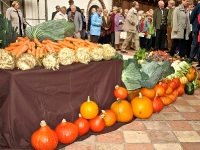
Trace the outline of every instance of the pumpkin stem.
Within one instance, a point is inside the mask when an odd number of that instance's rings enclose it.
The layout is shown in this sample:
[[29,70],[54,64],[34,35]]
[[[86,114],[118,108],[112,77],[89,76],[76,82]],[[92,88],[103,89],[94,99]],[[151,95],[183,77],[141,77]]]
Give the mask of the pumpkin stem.
[[117,85],[116,84],[115,89],[118,89],[119,87],[119,85]]
[[62,121],[63,123],[68,121],[65,120],[67,119],[63,119]]
[[143,98],[141,92],[139,92],[139,98]]
[[105,116],[103,113],[102,115],[99,116],[103,119]]
[[105,110],[101,110],[103,114],[105,114]]
[[87,102],[90,102],[90,96],[88,96]]
[[42,120],[40,124],[41,127],[43,127],[47,125],[45,121],[46,120]]
[[157,91],[155,97],[158,97]]
[[82,116],[79,112],[79,118],[82,117]]
[[121,101],[121,99],[119,98],[117,98],[117,102],[120,103]]

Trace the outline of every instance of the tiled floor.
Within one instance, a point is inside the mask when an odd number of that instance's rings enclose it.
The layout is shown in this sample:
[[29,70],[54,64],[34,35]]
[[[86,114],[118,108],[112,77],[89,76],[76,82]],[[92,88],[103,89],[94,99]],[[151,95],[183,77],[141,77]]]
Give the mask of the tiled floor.
[[200,150],[200,88],[196,90],[194,95],[190,96],[185,94],[181,97],[178,97],[176,101],[168,106],[165,106],[163,110],[159,113],[154,114],[148,119],[136,119],[130,123],[120,127],[119,129],[109,133],[98,135],[97,136],[93,135],[83,141],[76,142],[60,150]]

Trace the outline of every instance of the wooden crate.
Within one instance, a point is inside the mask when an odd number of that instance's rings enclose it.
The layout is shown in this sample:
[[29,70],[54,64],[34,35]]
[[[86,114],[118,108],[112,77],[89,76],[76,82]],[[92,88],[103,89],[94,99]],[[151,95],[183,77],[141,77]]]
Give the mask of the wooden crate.
[[139,96],[140,89],[136,89],[138,90],[134,90],[128,91],[129,96],[131,100],[136,97]]

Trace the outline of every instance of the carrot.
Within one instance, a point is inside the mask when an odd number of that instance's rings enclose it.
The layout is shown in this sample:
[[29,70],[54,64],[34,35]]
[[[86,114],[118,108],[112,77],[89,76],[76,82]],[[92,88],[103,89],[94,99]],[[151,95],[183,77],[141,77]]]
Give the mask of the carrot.
[[32,52],[29,48],[28,53],[31,54],[32,54]]
[[46,44],[45,47],[48,53],[49,52],[53,52],[53,51],[52,47],[48,44]]
[[5,47],[5,50],[10,51],[11,51],[16,47],[10,46],[9,47]]
[[14,49],[13,48],[12,55],[16,56],[15,55],[23,48],[23,45],[21,45],[19,46]]
[[83,42],[85,41],[81,39],[77,39],[70,37],[66,37],[65,40],[73,42]]
[[28,48],[29,49],[31,49],[32,45],[31,47],[31,42],[29,42],[28,44],[27,42]]
[[17,37],[17,40],[20,41],[27,40],[25,38],[21,37]]
[[34,42],[37,46],[42,47],[42,45],[40,41],[36,38],[34,38]]
[[40,58],[43,57],[44,53],[43,48],[40,48]]
[[36,52],[36,57],[35,55],[36,59],[39,59],[40,55],[40,47],[37,47]]
[[74,45],[79,48],[80,46],[81,48],[81,45],[75,42],[73,42]]
[[73,49],[75,47],[71,44],[69,44],[67,43],[62,41],[58,41],[58,43],[60,43],[66,47],[69,48]]
[[32,42],[31,43],[32,49],[31,47],[32,51],[33,56],[36,56],[35,44],[36,43]]
[[49,43],[50,46],[55,48],[59,49],[60,47],[51,43]]
[[17,53],[16,57],[18,57],[22,54],[28,50],[28,46],[27,45],[23,45],[22,49],[19,49],[21,50]]

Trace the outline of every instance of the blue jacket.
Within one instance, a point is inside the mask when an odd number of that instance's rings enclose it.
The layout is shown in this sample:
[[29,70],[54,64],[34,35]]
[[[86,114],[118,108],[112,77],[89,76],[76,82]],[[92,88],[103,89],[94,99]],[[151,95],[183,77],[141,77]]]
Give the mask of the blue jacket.
[[198,14],[200,14],[200,4],[198,4],[193,10],[190,17],[190,24],[192,24],[192,29],[193,33],[199,34],[198,33],[199,28],[198,21]]
[[102,17],[100,16],[95,12],[92,16],[91,19],[90,34],[93,35],[100,36],[101,29],[101,25],[100,25],[102,22]]
[[[143,32],[149,31],[148,30],[148,20],[146,19],[144,21],[144,25],[142,33]],[[137,28],[138,26],[138,31],[140,31],[140,29],[141,21],[139,21],[138,25]]]

